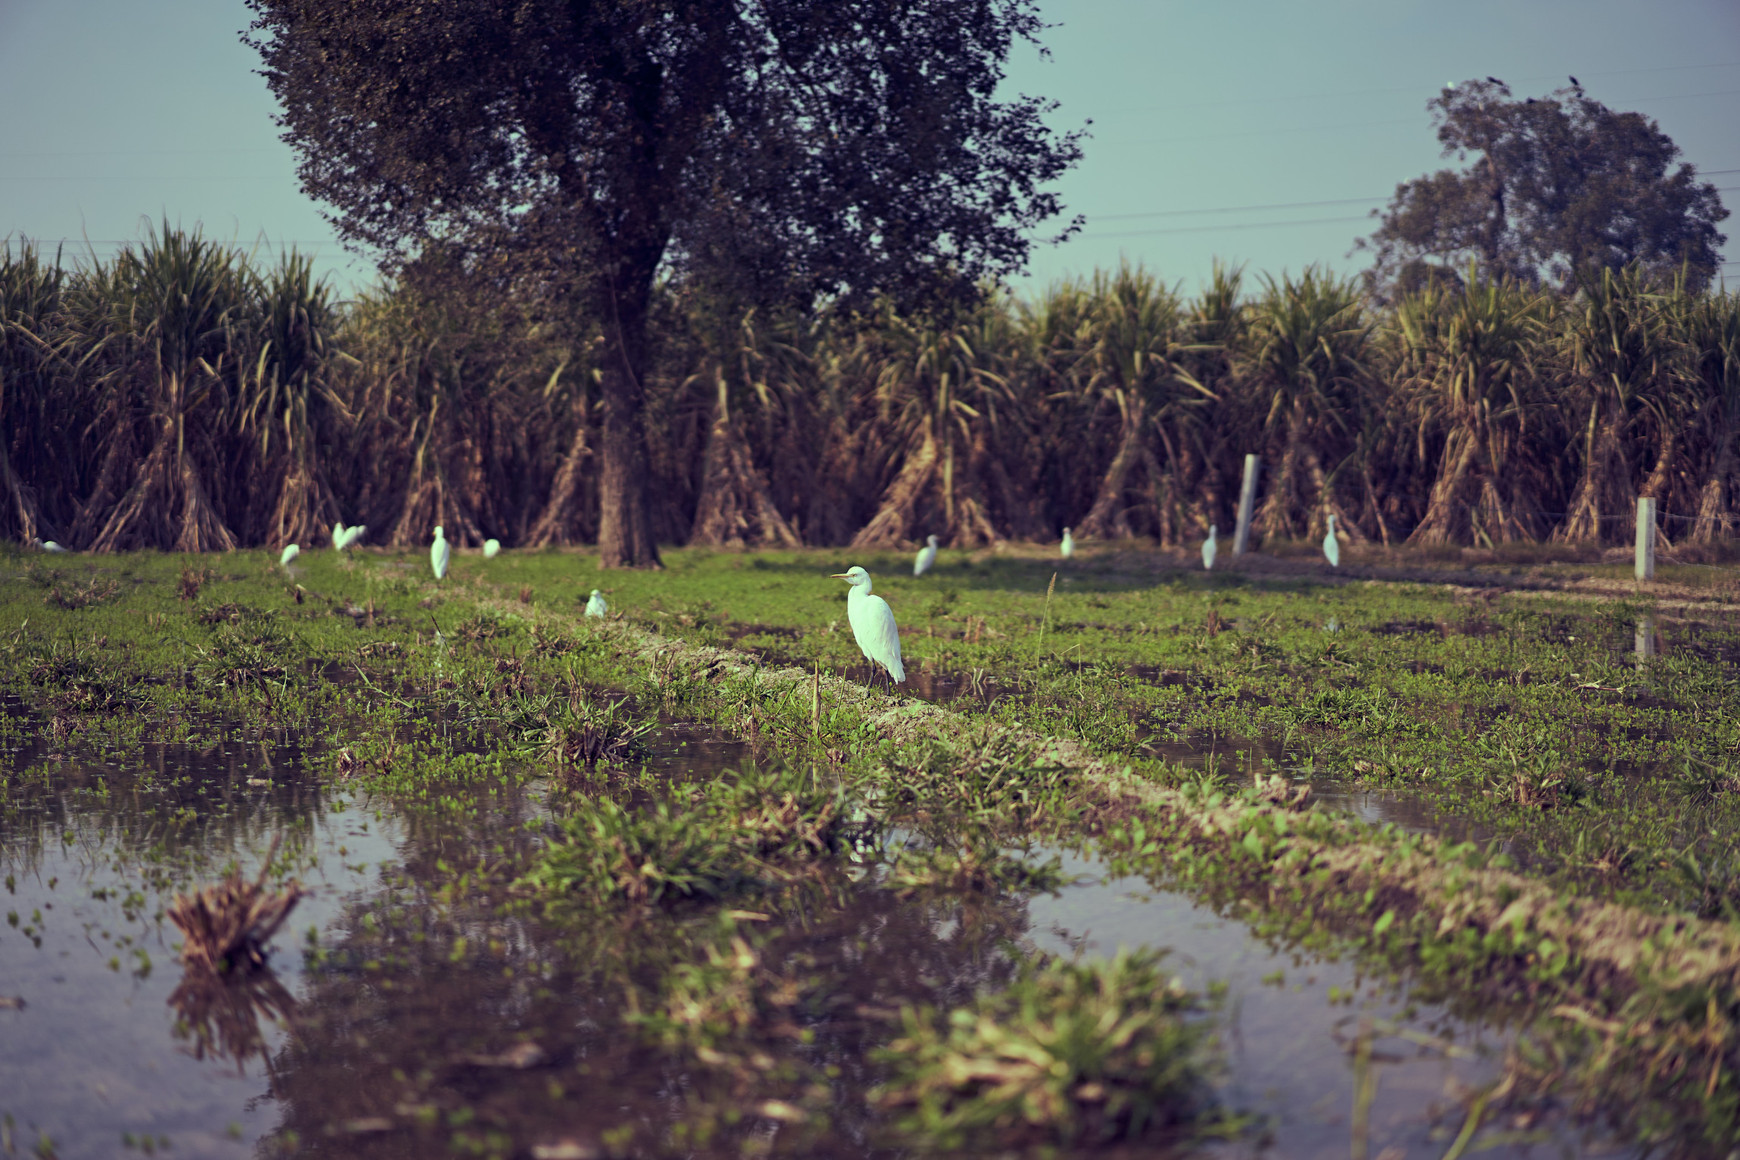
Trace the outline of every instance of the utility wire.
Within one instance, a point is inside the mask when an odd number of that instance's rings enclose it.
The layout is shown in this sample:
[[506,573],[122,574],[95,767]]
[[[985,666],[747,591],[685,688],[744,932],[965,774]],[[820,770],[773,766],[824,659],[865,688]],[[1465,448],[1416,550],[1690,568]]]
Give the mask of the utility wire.
[[[1189,216],[1340,205],[1369,204],[1386,200],[1387,194],[1379,197],[1329,200],[1309,202],[1275,203],[1219,208],[1206,208],[1107,215],[1087,215],[1089,222],[1103,222],[1164,217]],[[1335,218],[1331,219],[1302,219],[1298,222],[1250,223],[1249,229],[1264,225],[1307,224],[1312,221],[1332,221],[1365,220],[1362,218]],[[1730,187],[1717,187],[1716,192],[1730,192],[1740,190],[1740,186]],[[1711,173],[1731,173],[1739,170],[1711,171]],[[1185,232],[1164,230],[1147,232]],[[1225,228],[1241,228],[1229,225]]]
[[[1182,109],[1224,107],[1251,104],[1297,103],[1303,101],[1337,99],[1404,93],[1418,93],[1419,86],[1410,85],[1378,89],[1265,97],[1239,98],[1215,101],[1199,101],[1158,106],[1130,106],[1097,112],[1096,117],[1125,113],[1168,111]],[[1590,77],[1600,77],[1717,68],[1740,67],[1740,60],[1699,65],[1682,65],[1583,73]],[[1540,74],[1520,78],[1519,84],[1554,80],[1555,76]]]

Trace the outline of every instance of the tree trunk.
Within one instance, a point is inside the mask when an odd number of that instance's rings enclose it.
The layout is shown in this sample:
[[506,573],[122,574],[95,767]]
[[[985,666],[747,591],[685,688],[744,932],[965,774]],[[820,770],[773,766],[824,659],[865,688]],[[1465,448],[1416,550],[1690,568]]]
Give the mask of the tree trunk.
[[576,534],[575,527],[581,520],[585,463],[593,455],[589,443],[589,423],[585,397],[579,403],[580,413],[574,436],[553,480],[549,497],[537,519],[527,534],[527,546],[539,548],[577,542],[581,537]]
[[1296,539],[1302,534],[1296,521],[1296,509],[1304,505],[1299,494],[1299,479],[1302,461],[1302,441],[1290,433],[1278,463],[1270,478],[1270,482],[1255,522],[1264,539]]
[[1127,536],[1131,533],[1123,501],[1126,480],[1130,471],[1142,458],[1141,438],[1146,408],[1140,399],[1132,398],[1123,415],[1119,446],[1101,481],[1095,500],[1088,514],[1076,529],[1077,538],[1111,538]]
[[1438,474],[1431,490],[1427,512],[1408,539],[1409,544],[1434,545],[1469,545],[1474,539],[1471,497],[1480,493],[1486,474],[1480,470],[1482,456],[1477,434],[1467,426],[1458,426],[1449,433],[1442,453]]
[[643,277],[626,277],[619,288],[608,275],[601,276],[603,301],[599,314],[603,325],[606,355],[601,368],[601,435],[599,453],[599,567],[661,567],[650,521],[646,493],[649,480],[648,458],[645,438],[643,370],[645,365],[646,333],[653,269],[649,263]]
[[1574,495],[1565,523],[1553,533],[1552,540],[1559,542],[1622,542],[1631,535],[1629,520],[1636,497],[1621,437],[1622,416],[1617,412],[1617,405],[1609,403],[1606,413],[1597,418],[1598,425],[1588,441],[1583,473]]
[[791,548],[801,547],[801,541],[773,503],[743,437],[729,411],[727,386],[723,378],[719,379],[715,418],[704,454],[700,497],[689,543],[715,546],[770,545]]
[[425,420],[425,434],[414,455],[411,477],[399,513],[386,542],[395,547],[414,547],[428,544],[437,525],[444,529],[444,538],[455,545],[476,544],[483,540],[473,507],[465,493],[464,483],[450,480],[452,450],[448,445],[449,432],[447,422],[441,418],[441,402],[438,396]]
[[179,407],[182,385],[172,381],[168,392],[170,408],[156,420],[157,432],[152,446],[135,473],[133,482],[106,518],[89,545],[93,553],[152,548],[191,552],[234,550],[237,541],[210,504],[195,463],[186,446],[186,417]]
[[1735,469],[1734,445],[1736,432],[1726,424],[1720,426],[1720,440],[1712,473],[1700,492],[1696,523],[1690,539],[1697,543],[1711,543],[1735,536],[1736,522],[1729,504],[1729,485]]
[[5,444],[0,440],[0,491],[4,492],[2,499],[7,510],[5,518],[0,518],[0,528],[9,523],[18,540],[27,545],[41,537],[41,519],[34,489],[25,484],[13,471]]
[[852,540],[850,547],[898,547],[906,544],[916,505],[937,472],[939,453],[933,430],[927,420],[919,449],[907,459],[898,475],[885,491],[876,514]]
[[1347,539],[1350,544],[1364,544],[1369,538],[1352,513],[1348,512],[1335,496],[1333,488],[1328,485],[1321,461],[1315,450],[1307,449],[1304,454],[1304,462],[1318,499],[1308,530],[1308,535],[1316,539],[1320,533],[1328,533],[1327,519],[1318,520],[1318,515],[1334,514],[1338,520],[1338,529]]

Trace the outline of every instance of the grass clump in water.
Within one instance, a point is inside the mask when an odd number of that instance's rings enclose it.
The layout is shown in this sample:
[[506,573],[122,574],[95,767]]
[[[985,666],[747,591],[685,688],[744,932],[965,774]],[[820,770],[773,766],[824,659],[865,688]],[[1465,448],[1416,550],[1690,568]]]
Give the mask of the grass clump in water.
[[304,892],[294,880],[281,891],[267,890],[266,879],[278,844],[275,840],[256,880],[250,882],[234,870],[221,882],[187,895],[178,895],[168,909],[168,916],[185,936],[180,959],[191,969],[215,974],[246,973],[264,969],[266,945],[286,920]]
[[578,685],[571,686],[567,695],[517,696],[510,705],[505,716],[515,723],[528,751],[557,766],[594,768],[600,764],[622,764],[645,753],[644,737],[656,727],[654,722],[634,720],[626,708],[626,698],[589,700]]
[[853,820],[843,791],[819,788],[806,771],[743,769],[736,778],[674,787],[668,798],[643,808],[627,808],[610,798],[583,801],[520,884],[546,896],[594,902],[655,902],[685,898],[718,898],[788,878],[797,867],[833,856],[876,827],[870,820]]
[[877,1096],[883,1107],[908,1110],[899,1128],[925,1150],[1065,1146],[1202,1134],[1225,1122],[1208,1095],[1211,1024],[1197,1017],[1203,1002],[1161,971],[1160,953],[1123,952],[1109,962],[1030,965],[1010,987],[942,1015],[930,1008],[902,1010],[903,1035],[878,1055],[894,1074]]

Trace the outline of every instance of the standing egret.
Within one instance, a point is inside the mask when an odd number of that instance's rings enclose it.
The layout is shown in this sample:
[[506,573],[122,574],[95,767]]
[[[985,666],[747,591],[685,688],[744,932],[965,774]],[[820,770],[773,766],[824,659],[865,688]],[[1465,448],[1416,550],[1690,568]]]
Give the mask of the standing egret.
[[347,542],[348,534],[344,524],[340,521],[334,524],[331,532],[332,540],[332,547],[336,550],[343,550]]
[[1067,560],[1073,556],[1074,546],[1074,541],[1069,527],[1064,527],[1060,547],[1060,555],[1062,559]]
[[929,534],[927,546],[919,551],[915,560],[913,573],[915,577],[922,575],[933,566],[938,552],[938,536]]
[[904,682],[904,674],[897,626],[891,609],[883,598],[872,595],[872,579],[862,567],[854,566],[845,573],[833,574],[831,578],[845,579],[852,586],[848,596],[848,617],[856,642],[867,659],[885,669],[893,682]]
[[300,551],[298,544],[291,543],[282,550],[280,558],[280,566],[288,567],[298,556]]
[[1340,554],[1338,541],[1335,532],[1335,517],[1332,513],[1328,518],[1328,530],[1322,545],[1324,554],[1332,568],[1338,568]]
[[357,525],[346,528],[344,541],[340,546],[346,550],[359,541],[366,532],[367,528],[363,525]]
[[1216,536],[1217,532],[1217,526],[1211,524],[1207,538],[1201,548],[1204,570],[1212,570],[1217,552]]
[[32,542],[33,546],[44,552],[53,553],[63,553],[68,550],[54,541],[44,541],[39,538],[35,538]]
[[499,552],[501,547],[499,540],[492,538],[485,541],[483,548],[483,554],[486,559],[494,558]]
[[608,611],[608,606],[601,594],[600,590],[595,588],[591,592],[583,613],[587,617],[603,618]]
[[436,526],[434,534],[434,538],[430,551],[430,559],[434,575],[438,582],[443,579],[448,568],[451,555],[451,545],[444,537],[444,527]]

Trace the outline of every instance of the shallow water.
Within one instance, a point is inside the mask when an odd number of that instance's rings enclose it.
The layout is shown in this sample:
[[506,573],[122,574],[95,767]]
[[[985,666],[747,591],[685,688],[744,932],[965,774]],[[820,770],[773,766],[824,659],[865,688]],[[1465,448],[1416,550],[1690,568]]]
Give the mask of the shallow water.
[[[499,910],[500,893],[454,889],[456,874],[524,859],[547,818],[540,786],[496,783],[463,792],[467,809],[400,808],[305,776],[293,744],[147,748],[144,762],[60,760],[29,781],[13,775],[0,821],[0,855],[17,924],[0,929],[0,995],[25,1001],[0,1013],[0,1106],[21,1149],[47,1136],[59,1157],[114,1156],[127,1138],[180,1156],[431,1156],[461,1145],[487,1154],[604,1155],[613,1132],[627,1154],[642,1154],[698,1110],[731,1105],[730,1085],[684,1058],[651,1047],[622,1026],[623,978],[646,972],[669,928],[572,930]],[[795,1017],[808,1035],[803,1058],[838,1067],[829,1134],[799,1149],[813,1155],[876,1155],[863,1109],[864,1045],[904,1001],[959,1002],[1008,975],[1007,945],[1100,956],[1122,945],[1169,948],[1187,982],[1226,984],[1224,1101],[1259,1118],[1261,1133],[1207,1153],[1345,1156],[1353,1136],[1354,1040],[1374,1025],[1378,1088],[1369,1119],[1370,1155],[1439,1156],[1461,1123],[1458,1095],[1495,1075],[1507,1030],[1429,1004],[1411,1012],[1408,989],[1361,979],[1350,965],[1271,946],[1184,895],[1104,879],[1100,864],[1070,856],[1066,868],[1080,879],[1056,896],[906,899],[841,881],[819,886],[814,907],[779,919],[767,952],[830,981],[826,1002]],[[161,912],[176,890],[216,879],[232,859],[251,874],[275,834],[284,834],[308,894],[276,940],[272,977],[243,994],[180,991],[179,934]],[[716,775],[747,756],[741,743],[699,728],[668,726],[654,739],[653,770]],[[761,1118],[751,1133],[779,1148],[780,1120]],[[1484,1154],[1530,1155],[1517,1143]]]

